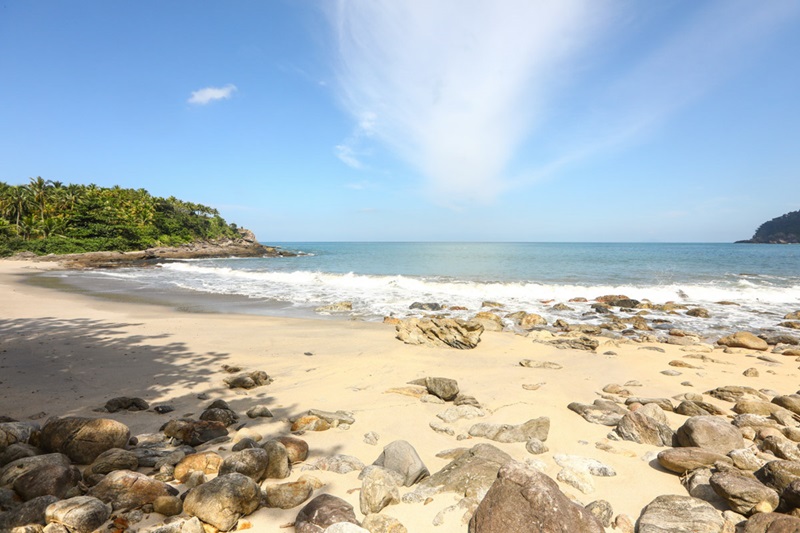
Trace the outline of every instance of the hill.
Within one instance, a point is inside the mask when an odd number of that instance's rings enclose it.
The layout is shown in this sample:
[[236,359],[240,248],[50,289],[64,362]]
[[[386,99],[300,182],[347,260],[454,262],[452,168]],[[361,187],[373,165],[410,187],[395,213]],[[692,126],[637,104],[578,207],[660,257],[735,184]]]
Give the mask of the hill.
[[794,211],[773,219],[762,224],[756,231],[752,238],[748,240],[738,241],[744,243],[763,243],[784,244],[791,243],[795,244],[800,243],[800,211]]
[[[67,185],[37,177],[25,185],[10,185],[0,181],[0,257],[22,252],[31,252],[38,255],[95,252],[127,252],[137,250],[175,248],[187,250],[198,249],[197,243],[239,244],[237,249],[253,248],[253,256],[261,250],[252,233],[227,223],[214,208],[180,200],[174,197],[164,198],[153,196],[143,189],[106,188],[93,185]],[[206,245],[205,252],[211,253]]]

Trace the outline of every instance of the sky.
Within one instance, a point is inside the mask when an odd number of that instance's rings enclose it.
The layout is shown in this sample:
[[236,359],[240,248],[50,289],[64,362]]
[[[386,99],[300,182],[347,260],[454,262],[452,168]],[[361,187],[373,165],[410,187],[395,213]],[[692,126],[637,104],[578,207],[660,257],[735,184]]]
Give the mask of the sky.
[[228,221],[252,229],[262,242],[355,241],[722,242],[749,238],[761,223],[800,207],[800,2],[796,0],[638,0],[238,0],[230,3],[193,0],[118,2],[79,0],[7,1],[0,3],[0,181],[19,185],[36,176],[63,182],[129,187],[217,207]]

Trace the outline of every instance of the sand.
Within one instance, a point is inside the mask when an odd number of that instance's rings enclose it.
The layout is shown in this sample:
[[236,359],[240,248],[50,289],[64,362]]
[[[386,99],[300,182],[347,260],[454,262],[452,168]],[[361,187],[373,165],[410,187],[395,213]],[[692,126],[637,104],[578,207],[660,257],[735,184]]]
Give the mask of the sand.
[[[616,477],[593,477],[596,491],[588,495],[560,482],[563,491],[584,504],[600,499],[610,501],[615,513],[637,518],[645,505],[660,494],[687,494],[678,477],[659,468],[652,454],[664,448],[605,439],[612,428],[588,423],[566,407],[571,402],[591,403],[606,384],[638,380],[643,386],[630,389],[636,396],[669,397],[688,392],[704,392],[720,385],[746,385],[791,394],[799,387],[796,358],[773,355],[781,364],[759,361],[753,352],[724,353],[718,348],[708,355],[731,364],[707,363],[684,356],[701,351],[694,347],[607,342],[595,352],[558,349],[512,333],[485,332],[477,349],[464,351],[406,345],[395,339],[393,326],[378,323],[261,317],[247,315],[186,313],[162,306],[99,300],[82,294],[51,290],[23,283],[27,275],[52,265],[20,261],[0,261],[0,413],[21,420],[70,415],[112,417],[130,426],[133,435],[154,432],[172,416],[198,416],[213,399],[225,399],[242,419],[266,438],[290,433],[289,420],[311,409],[351,411],[356,421],[350,428],[303,434],[311,449],[309,460],[333,454],[353,455],[369,465],[387,444],[400,438],[412,444],[432,473],[450,462],[435,456],[440,451],[489,441],[520,461],[533,457],[523,443],[501,444],[478,438],[464,440],[434,432],[428,425],[447,407],[386,391],[427,375],[456,378],[463,393],[474,395],[488,412],[485,418],[452,423],[457,435],[464,434],[475,421],[517,424],[542,416],[550,417],[549,452],[536,456],[547,465],[546,473],[555,479],[560,468],[552,461],[555,453],[575,454],[603,461],[617,472]],[[466,532],[462,511],[448,512],[438,528],[431,524],[438,513],[459,501],[458,496],[444,492],[425,505],[400,503],[382,510],[401,521],[411,531]],[[245,392],[232,391],[223,385],[223,364],[265,371],[275,379],[270,385]],[[142,397],[152,405],[167,403],[176,409],[170,416],[147,412],[105,414],[96,412],[109,398],[126,395]],[[358,513],[358,475],[311,471],[327,485],[316,493],[329,492],[350,501]],[[273,531],[293,521],[298,510],[260,509],[247,518],[257,530]],[[254,404],[266,404],[276,416],[251,422],[243,413]],[[562,369],[533,369],[519,366],[522,358],[556,362]],[[674,368],[668,362],[682,359],[702,369]],[[670,427],[678,428],[686,417],[668,412]],[[363,437],[368,431],[380,434],[378,445],[366,444]],[[756,367],[761,377],[743,377],[743,370]],[[596,448],[597,443],[610,443],[617,454]],[[733,405],[707,397],[703,398],[727,410]],[[289,482],[306,473],[296,465]],[[670,369],[682,372],[678,377],[660,373]],[[526,385],[541,384],[535,391],[522,388]],[[204,392],[209,400],[196,398]]]

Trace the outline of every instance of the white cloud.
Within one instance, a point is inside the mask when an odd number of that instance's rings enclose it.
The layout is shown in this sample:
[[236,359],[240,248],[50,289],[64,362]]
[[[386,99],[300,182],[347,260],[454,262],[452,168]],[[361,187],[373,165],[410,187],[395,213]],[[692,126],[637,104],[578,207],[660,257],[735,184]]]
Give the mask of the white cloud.
[[363,168],[363,165],[357,156],[353,148],[349,144],[346,143],[335,146],[334,152],[337,158],[352,168],[359,169]]
[[430,194],[443,202],[456,204],[490,200],[505,185],[503,176],[516,149],[538,119],[564,61],[587,40],[592,23],[598,19],[598,3],[591,0],[505,0],[501,2],[449,0],[425,0],[352,2],[340,0],[330,14],[337,38],[339,96],[357,124],[353,138],[368,134],[385,143],[426,177]]
[[191,95],[188,101],[189,104],[202,105],[206,105],[214,101],[228,99],[232,97],[233,93],[237,91],[237,87],[232,84],[228,84],[222,87],[208,87],[200,89],[196,91],[192,91]]

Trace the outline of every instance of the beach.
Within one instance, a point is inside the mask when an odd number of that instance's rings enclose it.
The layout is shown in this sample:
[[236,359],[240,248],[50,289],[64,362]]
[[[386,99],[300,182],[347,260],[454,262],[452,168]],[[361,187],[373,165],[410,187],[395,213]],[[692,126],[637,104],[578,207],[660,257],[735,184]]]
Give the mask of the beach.
[[[313,409],[348,412],[355,421],[322,431],[306,431],[297,435],[309,444],[309,458],[293,467],[290,478],[267,482],[282,483],[310,474],[325,484],[312,494],[330,493],[351,503],[360,521],[358,470],[343,474],[320,470],[303,470],[318,459],[339,454],[354,456],[367,466],[377,459],[385,445],[397,440],[409,441],[432,474],[451,462],[439,452],[484,443],[492,444],[520,462],[535,459],[554,480],[561,469],[554,458],[558,453],[596,459],[615,472],[613,476],[590,476],[593,489],[584,491],[559,480],[562,491],[583,505],[602,499],[610,503],[614,516],[625,514],[635,521],[648,503],[663,494],[687,495],[677,475],[662,468],[654,456],[665,447],[607,438],[613,427],[590,423],[567,407],[572,401],[590,405],[610,383],[626,387],[634,397],[673,398],[689,393],[701,394],[720,386],[741,385],[785,395],[796,393],[799,374],[796,357],[704,344],[677,345],[595,337],[600,344],[595,350],[561,349],[533,335],[486,331],[474,350],[408,345],[396,339],[394,325],[350,320],[323,320],[213,313],[189,313],[161,305],[95,298],[79,292],[59,291],[26,283],[26,277],[53,264],[0,260],[0,415],[42,423],[54,416],[108,417],[128,425],[132,436],[154,433],[172,417],[198,417],[213,400],[225,400],[241,419],[228,429],[231,436],[243,425],[267,439],[291,434],[291,421]],[[380,511],[395,518],[409,531],[465,532],[469,513],[456,505],[464,496],[442,491],[423,503],[399,502]],[[462,393],[475,397],[484,413],[484,417],[449,422],[453,435],[433,430],[429,424],[451,404],[425,402],[403,390],[410,381],[440,376],[456,380]],[[468,435],[471,426],[479,422],[515,425],[541,417],[550,418],[545,453],[530,454],[524,442],[505,443]],[[294,522],[300,507],[285,510],[262,507],[244,518],[254,530],[273,531]],[[153,405],[170,405],[175,411],[160,415],[152,409],[137,412],[97,413],[109,399],[122,396],[138,397]],[[264,370],[274,381],[248,390],[227,388],[225,366],[250,371]],[[243,413],[255,405],[266,405],[274,417],[250,419]],[[674,431],[687,420],[687,416],[665,411],[666,422]],[[730,420],[733,404],[704,395],[703,399],[719,407]],[[232,442],[196,447],[229,455]],[[164,520],[155,512],[133,527],[140,529]],[[520,366],[522,360],[555,363],[542,369]],[[377,433],[377,444],[364,442],[369,432]],[[414,487],[400,487],[401,497]],[[742,375],[755,367],[757,376]]]

